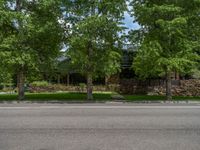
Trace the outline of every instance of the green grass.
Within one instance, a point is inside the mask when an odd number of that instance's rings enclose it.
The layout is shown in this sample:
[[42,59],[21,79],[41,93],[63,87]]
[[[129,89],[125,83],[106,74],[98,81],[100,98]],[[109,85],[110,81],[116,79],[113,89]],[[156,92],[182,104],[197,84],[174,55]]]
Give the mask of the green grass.
[[0,101],[5,100],[9,101],[8,100],[10,101],[11,100],[16,100],[17,96],[15,94],[11,95],[4,94],[0,94]]
[[[165,96],[156,96],[140,95],[124,95],[125,99],[129,102],[140,101],[161,101],[166,99]],[[187,97],[181,96],[175,96],[174,95],[173,100],[177,101],[190,100],[195,100],[200,101],[200,97],[191,97],[185,96]]]
[[[78,101],[82,102],[86,101],[86,93],[26,93],[25,100],[32,101],[50,101],[54,100],[63,101]],[[156,96],[138,95],[124,95],[125,101],[129,102],[144,101],[160,101],[165,100],[165,96]],[[94,98],[94,101],[110,101],[112,100],[111,95],[114,93],[109,92],[99,93],[97,92],[93,94]],[[0,94],[0,101],[12,101],[17,100],[17,95],[15,94]],[[186,97],[181,96],[177,97],[173,97],[173,100],[177,101],[190,100],[200,101],[200,97]]]
[[[84,93],[33,93],[26,93],[25,100],[36,101],[49,101],[53,100],[70,101],[75,101],[73,100],[81,101],[85,101],[86,99],[86,94]],[[103,101],[111,99],[111,93],[94,93],[93,96],[94,96],[94,100],[101,101]],[[15,94],[9,95],[11,94],[3,94],[1,95],[0,96],[0,101],[10,101],[17,100],[17,95]]]

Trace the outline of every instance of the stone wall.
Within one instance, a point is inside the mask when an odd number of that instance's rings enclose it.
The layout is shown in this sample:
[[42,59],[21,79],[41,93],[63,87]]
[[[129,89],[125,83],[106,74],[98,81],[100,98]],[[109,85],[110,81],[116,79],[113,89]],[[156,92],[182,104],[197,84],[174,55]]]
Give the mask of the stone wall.
[[[200,96],[200,80],[194,79],[190,79],[192,80],[180,80],[180,84],[179,86],[175,85],[172,86],[172,92],[174,96]],[[152,88],[151,92],[158,95],[165,95],[165,87],[163,86],[159,87],[156,87]]]
[[116,75],[113,75],[109,77],[108,76],[107,83],[110,84],[119,84],[120,82],[120,78],[119,74],[114,74]]
[[[138,94],[159,95],[165,95],[165,81],[163,80],[151,80],[141,81],[134,79],[121,79],[115,78],[120,81],[119,82],[118,84],[110,84],[106,86],[102,85],[103,86],[94,86],[94,91],[114,91],[119,92],[123,94]],[[173,80],[172,83],[172,92],[174,96],[200,96],[200,80],[194,79],[190,79],[192,80]],[[30,86],[29,89],[30,92],[51,92],[62,91],[81,92],[86,92],[86,85],[84,86],[68,86],[57,84],[53,85],[43,86]]]
[[[54,85],[42,86],[34,86],[30,85],[28,89],[29,92],[34,93],[51,92],[65,91],[70,92],[86,92],[86,85],[76,86],[69,86],[58,84],[52,84]],[[94,91],[104,92],[109,90],[110,91],[117,91],[117,87],[119,86],[115,85],[111,85],[107,86],[103,85],[97,85],[93,86],[93,88]]]
[[159,87],[164,85],[165,83],[165,81],[163,80],[150,80],[142,81],[135,79],[121,79],[119,85],[120,83],[120,92],[124,94],[146,94],[150,91],[153,91],[149,89],[154,89],[151,87]]
[[[120,81],[120,87],[119,91],[124,94],[141,94],[158,95],[165,95],[165,81],[163,80],[154,80],[140,81],[133,79],[124,79]],[[174,96],[200,96],[200,80],[194,79],[190,79],[192,80],[173,80],[172,83],[172,92]]]

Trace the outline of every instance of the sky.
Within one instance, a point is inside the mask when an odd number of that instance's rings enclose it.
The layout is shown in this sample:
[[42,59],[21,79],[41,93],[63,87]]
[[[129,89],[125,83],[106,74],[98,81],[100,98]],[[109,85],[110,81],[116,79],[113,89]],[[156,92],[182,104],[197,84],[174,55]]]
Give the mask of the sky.
[[[136,30],[140,28],[140,25],[137,23],[132,22],[134,21],[134,17],[133,16],[129,16],[131,15],[127,12],[125,12],[124,15],[124,20],[123,21],[125,25],[124,26],[128,28],[125,32],[127,35],[128,31],[132,30]],[[128,11],[131,11],[132,7],[129,5],[130,1],[127,1],[126,3],[128,7]]]
[[131,17],[129,13],[128,15],[128,12],[125,12],[124,17],[125,15],[125,19],[123,21],[125,25],[124,26],[128,28],[126,32],[127,32],[132,29],[139,29],[140,27],[138,23],[133,23],[134,19],[134,17]]

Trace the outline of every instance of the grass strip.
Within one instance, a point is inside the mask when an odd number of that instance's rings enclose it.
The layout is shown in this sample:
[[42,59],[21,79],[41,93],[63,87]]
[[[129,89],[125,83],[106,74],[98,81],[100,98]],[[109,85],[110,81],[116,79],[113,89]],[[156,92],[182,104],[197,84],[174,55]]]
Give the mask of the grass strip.
[[[134,101],[132,102],[137,101],[163,101],[167,98],[164,96],[158,96],[152,95],[154,96],[146,95],[124,95],[124,96],[126,100],[126,101],[130,102]],[[200,97],[196,97],[182,96],[173,96],[173,100],[176,101],[182,101],[189,100],[196,101],[200,101]]]
[[[36,101],[34,100],[41,101],[49,101],[54,100],[71,101],[77,100],[80,101],[84,101],[88,98],[87,97],[86,93],[27,93],[25,96],[25,100]],[[109,93],[94,93],[93,96],[94,96],[94,100],[107,100],[111,99],[111,94]],[[17,95],[15,94],[1,94],[0,97],[0,101],[6,100],[4,101],[10,101],[17,100]]]
[[[32,101],[50,101],[54,100],[63,101],[86,101],[87,97],[86,93],[26,93],[25,100]],[[163,101],[165,100],[165,96],[157,96],[139,95],[123,95],[125,99],[125,101],[129,102],[140,101]],[[113,100],[111,95],[113,94],[111,93],[95,93],[93,94],[94,98],[94,101],[109,101]],[[17,100],[17,94],[0,94],[0,101],[13,101]],[[195,101],[200,101],[200,97],[191,97],[185,96],[187,97],[181,96],[174,96],[173,99],[175,101],[184,101],[188,100]]]

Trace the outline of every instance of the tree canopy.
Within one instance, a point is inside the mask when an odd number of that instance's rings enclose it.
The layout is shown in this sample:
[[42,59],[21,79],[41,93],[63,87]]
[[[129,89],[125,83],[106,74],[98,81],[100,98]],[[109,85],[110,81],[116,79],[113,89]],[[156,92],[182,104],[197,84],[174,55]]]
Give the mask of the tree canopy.
[[[126,36],[122,36],[122,32],[124,31],[123,22],[125,12],[130,8],[130,12],[135,19],[142,27],[138,30],[133,30],[129,32],[129,43],[138,48],[137,55],[134,59],[133,67],[137,75],[141,78],[164,76],[166,77],[166,91],[168,99],[171,99],[171,73],[176,72],[183,74],[194,72],[194,76],[198,78],[198,71],[200,68],[200,49],[200,0],[132,0],[128,1],[124,0],[30,0],[0,0],[0,76],[0,82],[8,80],[13,76],[17,76],[17,80],[19,99],[24,99],[24,84],[26,79],[32,76],[36,77],[37,72],[41,72],[47,75],[55,73],[59,70],[63,73],[68,73],[73,70],[82,74],[87,77],[87,90],[88,100],[92,99],[92,90],[93,80],[97,77],[107,77],[120,71],[121,63],[121,57],[124,39],[127,40]],[[63,54],[60,50],[64,48],[66,49],[65,55],[67,59],[64,63],[59,63],[58,58]]]
[[197,24],[191,20],[194,16],[199,18],[199,14],[195,11],[199,11],[200,5],[200,1],[193,0],[189,1],[185,0],[164,0],[160,1],[156,0],[133,0],[131,4],[133,9],[133,14],[141,26],[142,38],[138,52],[133,64],[135,71],[140,77],[145,78],[152,76],[157,76],[160,74],[166,74],[167,84],[167,93],[168,99],[171,99],[171,73],[175,71],[181,72],[185,72],[189,69],[193,68],[198,58],[197,53],[193,50],[197,47],[196,43],[196,39],[190,37],[191,33],[190,31],[191,27],[191,23]]
[[0,55],[4,62],[3,64],[10,68],[10,71],[18,74],[19,99],[24,99],[24,91],[23,87],[24,85],[25,75],[30,71],[38,69],[38,66],[51,59],[54,59],[58,54],[61,47],[62,30],[58,21],[59,17],[63,14],[60,10],[60,0],[44,0],[38,1],[14,0],[2,0],[0,7],[1,14],[0,29],[1,27],[0,33],[1,37],[0,46]]
[[74,0],[71,5],[72,7],[73,21],[72,31],[69,39],[67,43],[69,47],[68,51],[68,55],[71,59],[72,63],[78,65],[81,73],[87,76],[88,94],[88,99],[92,99],[92,82],[93,78],[102,75],[109,75],[115,72],[120,69],[120,51],[119,53],[120,41],[119,32],[121,32],[123,28],[120,26],[124,11],[126,10],[126,1],[124,0],[113,1],[103,0],[102,1],[96,0],[85,1],[83,0]]

